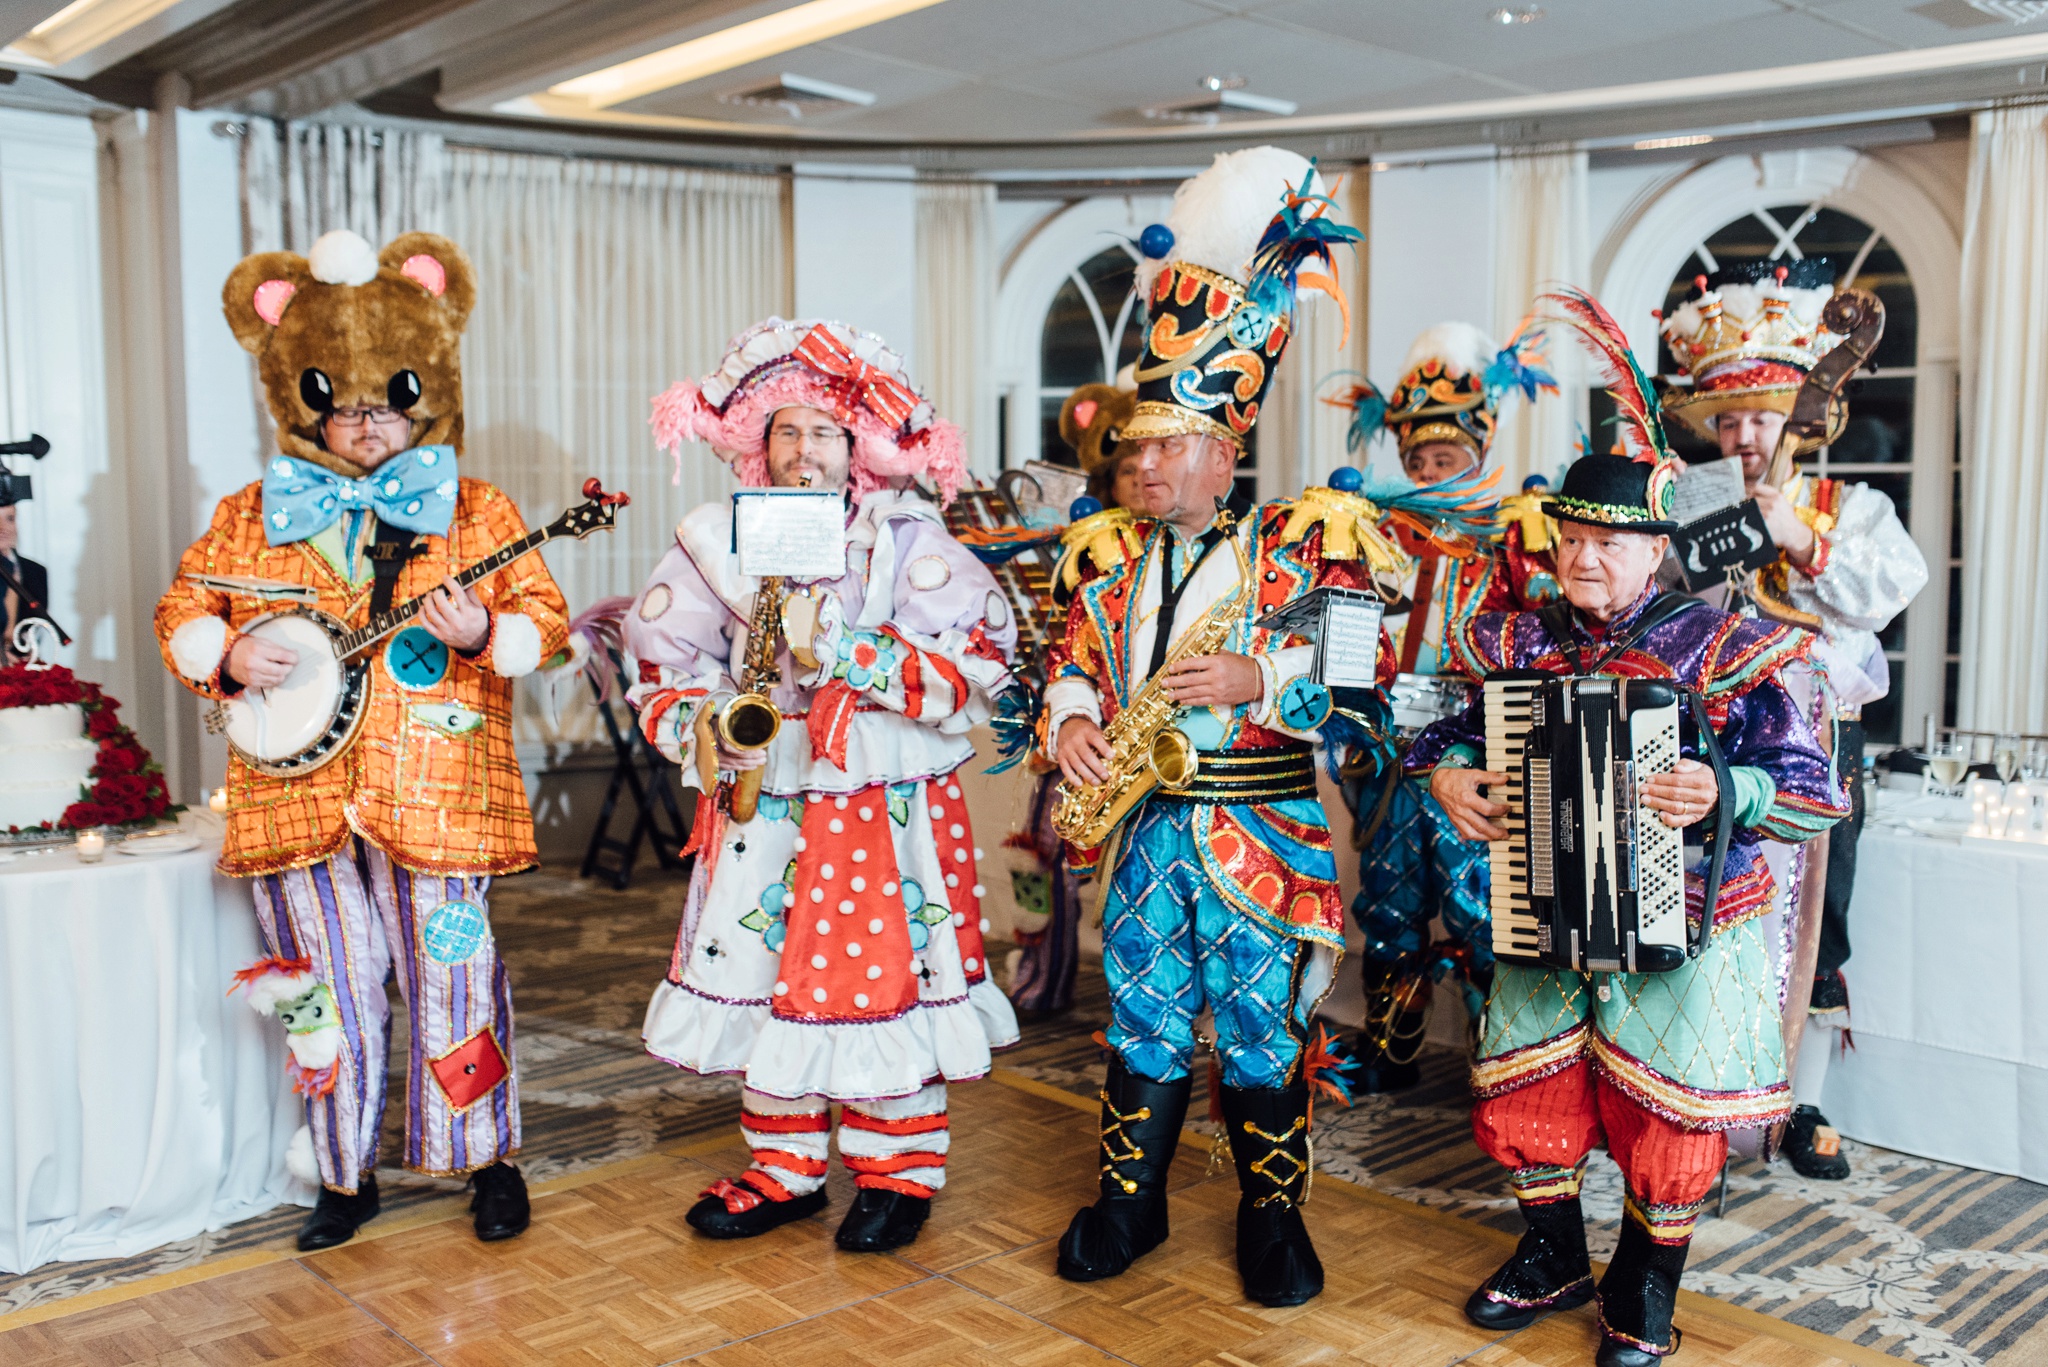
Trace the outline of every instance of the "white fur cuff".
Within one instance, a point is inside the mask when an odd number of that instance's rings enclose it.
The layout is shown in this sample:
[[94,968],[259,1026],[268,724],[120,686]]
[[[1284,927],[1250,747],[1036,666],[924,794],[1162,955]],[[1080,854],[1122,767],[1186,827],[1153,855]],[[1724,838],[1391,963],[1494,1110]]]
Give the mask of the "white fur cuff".
[[537,627],[528,616],[516,613],[500,613],[496,618],[491,657],[491,669],[502,677],[517,678],[533,672],[541,662],[541,638]]
[[180,674],[190,680],[203,683],[211,680],[220,667],[225,649],[228,629],[226,621],[218,617],[202,616],[186,621],[173,632],[169,644],[170,655]]

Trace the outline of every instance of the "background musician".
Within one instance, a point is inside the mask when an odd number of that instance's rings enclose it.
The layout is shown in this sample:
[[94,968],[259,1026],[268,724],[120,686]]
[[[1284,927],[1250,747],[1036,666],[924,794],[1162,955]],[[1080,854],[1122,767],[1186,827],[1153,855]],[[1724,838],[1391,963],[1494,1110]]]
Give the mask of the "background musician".
[[[1712,770],[1692,759],[1642,785],[1642,803],[1670,826],[1698,827],[1721,802],[1732,803],[1735,829],[1706,950],[1669,974],[1579,974],[1501,962],[1497,967],[1475,1074],[1474,1134],[1482,1149],[1508,1167],[1528,1227],[1515,1254],[1470,1298],[1466,1313],[1484,1327],[1512,1327],[1594,1295],[1578,1196],[1587,1152],[1604,1143],[1624,1174],[1628,1195],[1618,1251],[1599,1288],[1603,1367],[1642,1367],[1677,1345],[1670,1317],[1695,1218],[1725,1160],[1727,1128],[1774,1124],[1791,1110],[1776,993],[1757,917],[1768,908],[1772,887],[1760,840],[1805,841],[1844,815],[1847,801],[1808,725],[1777,675],[1811,648],[1807,633],[1665,596],[1652,582],[1672,531],[1668,467],[1611,455],[1587,455],[1571,467],[1548,510],[1559,520],[1558,577],[1570,609],[1481,615],[1466,629],[1466,650],[1485,668],[1672,678],[1704,695],[1736,789],[1718,794]],[[1432,769],[1431,789],[1457,827],[1474,840],[1504,839],[1504,806],[1485,791],[1508,776],[1474,766],[1485,745],[1481,704],[1427,729],[1407,756],[1411,768]],[[1688,900],[1696,916],[1701,880],[1688,873]]]
[[[975,754],[967,731],[990,717],[1017,640],[1017,623],[992,574],[948,532],[938,504],[910,484],[921,477],[949,501],[965,480],[958,429],[935,415],[881,339],[835,322],[768,319],[733,338],[719,368],[700,381],[680,381],[655,402],[655,436],[665,448],[702,440],[746,487],[807,487],[845,495],[845,544],[832,577],[784,584],[792,611],[756,613],[767,581],[740,573],[729,497],[692,509],[624,620],[639,727],[700,792],[689,848],[697,856],[669,972],[653,993],[642,1033],[653,1056],[696,1073],[743,1075],[741,1134],[753,1160],[742,1173],[706,1188],[684,1218],[706,1238],[750,1238],[823,1209],[832,1137],[830,1103],[840,1102],[839,1155],[858,1192],[835,1237],[844,1250],[877,1253],[913,1242],[945,1180],[950,1137],[947,1084],[987,1075],[991,1048],[1016,1043],[1016,1020],[985,963],[979,859],[957,773]],[[778,683],[763,686],[785,720],[764,748],[727,746],[715,721],[744,688],[755,630],[774,632]],[[735,819],[727,775],[763,774],[752,818]],[[816,631],[792,614],[797,604],[817,610]]]
[[11,502],[0,502],[0,568],[14,583],[0,578],[0,667],[15,663],[14,630],[19,623],[32,619],[48,620],[45,609],[49,593],[47,570],[43,565],[19,554],[17,505]]
[[1200,771],[1184,793],[1153,792],[1126,818],[1101,875],[1110,880],[1102,931],[1112,1013],[1103,1101],[1101,1198],[1077,1214],[1059,1246],[1059,1274],[1081,1282],[1117,1275],[1167,1236],[1165,1184],[1190,1097],[1195,1019],[1206,1004],[1214,1013],[1221,1096],[1240,1182],[1237,1254],[1247,1296],[1268,1305],[1296,1305],[1321,1292],[1323,1273],[1301,1216],[1308,1162],[1308,1022],[1342,955],[1342,903],[1308,743],[1331,714],[1330,691],[1307,677],[1313,652],[1251,629],[1252,620],[1322,583],[1367,587],[1365,561],[1324,559],[1322,522],[1284,502],[1256,509],[1235,493],[1235,469],[1291,329],[1292,276],[1274,280],[1289,308],[1260,310],[1252,255],[1283,204],[1315,210],[1321,190],[1304,158],[1276,148],[1228,153],[1178,191],[1165,261],[1140,268],[1151,305],[1134,418],[1122,432],[1138,482],[1136,537],[1073,591],[1064,636],[1051,655],[1046,749],[1072,788],[1086,789],[1144,761],[1116,751],[1103,729],[1134,704],[1145,718],[1163,689],[1170,721],[1201,753]]
[[275,1008],[292,1033],[295,1084],[307,1097],[308,1127],[294,1143],[294,1171],[322,1183],[318,1202],[298,1235],[302,1251],[340,1244],[379,1209],[375,1172],[385,1103],[389,1007],[384,984],[395,966],[412,1038],[402,1161],[412,1172],[473,1178],[476,1234],[487,1241],[519,1234],[530,1218],[523,1178],[507,1160],[522,1144],[509,983],[487,920],[491,878],[536,864],[531,816],[510,733],[513,683],[566,644],[566,606],[541,557],[528,554],[470,590],[452,591],[452,576],[526,534],[517,507],[493,485],[457,476],[463,415],[459,339],[475,297],[471,264],[449,240],[406,233],[378,252],[351,232],[319,238],[309,258],[279,251],[245,258],[227,280],[223,305],[238,340],[257,356],[279,442],[261,480],[225,498],[155,611],[164,661],[190,689],[213,700],[277,686],[293,671],[295,653],[239,630],[274,604],[207,588],[188,575],[236,576],[312,587],[318,608],[351,625],[430,592],[418,620],[371,650],[363,723],[345,752],[302,776],[272,777],[230,757],[222,871],[252,878],[260,927],[271,957],[243,973],[253,1005]]
[[[1781,487],[1767,476],[1798,386],[1837,340],[1818,321],[1832,290],[1833,267],[1825,258],[1747,263],[1695,281],[1699,292],[1662,323],[1672,354],[1694,384],[1666,393],[1665,410],[1716,442],[1724,459],[1740,461],[1746,493],[1757,501],[1780,558],[1757,579],[1767,606],[1781,603],[1821,637],[1814,650],[1835,715],[1834,759],[1841,773],[1861,776],[1864,748],[1863,709],[1889,693],[1889,663],[1876,634],[1907,608],[1929,578],[1925,561],[1886,494],[1861,482],[1818,478],[1792,470]],[[1853,813],[1830,832],[1810,1014],[1793,1069],[1795,1108],[1783,1139],[1785,1154],[1802,1177],[1840,1181],[1851,1169],[1819,1106],[1828,1064],[1849,1021],[1849,997],[1842,969],[1850,954],[1848,919],[1864,805],[1861,782],[1852,783]],[[1891,452],[1867,450],[1873,436],[1888,444],[1888,430],[1872,419],[1852,426],[1839,405],[1825,441],[1838,461],[1889,459]]]

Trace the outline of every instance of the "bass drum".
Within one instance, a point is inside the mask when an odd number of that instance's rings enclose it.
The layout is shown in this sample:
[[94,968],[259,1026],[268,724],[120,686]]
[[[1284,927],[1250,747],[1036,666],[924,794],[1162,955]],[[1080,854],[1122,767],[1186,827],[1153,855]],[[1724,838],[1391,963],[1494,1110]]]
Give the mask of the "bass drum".
[[1412,740],[1421,730],[1435,721],[1461,714],[1472,700],[1474,690],[1470,684],[1458,678],[1404,673],[1399,674],[1387,693],[1396,731],[1403,739]]
[[272,777],[295,777],[314,772],[342,753],[361,725],[368,670],[366,664],[345,664],[340,659],[337,644],[348,628],[330,615],[310,608],[294,608],[253,618],[240,632],[291,649],[299,657],[283,683],[265,690],[246,689],[221,703],[222,731],[235,754],[250,767]]

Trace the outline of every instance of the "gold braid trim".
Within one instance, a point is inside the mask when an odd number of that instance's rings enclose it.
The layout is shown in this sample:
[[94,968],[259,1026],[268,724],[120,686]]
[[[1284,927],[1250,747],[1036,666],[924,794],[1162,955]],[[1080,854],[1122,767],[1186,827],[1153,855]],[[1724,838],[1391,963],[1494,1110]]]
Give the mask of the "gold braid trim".
[[[1104,1108],[1114,1119],[1113,1123],[1103,1126],[1101,1134],[1101,1147],[1105,1158],[1100,1170],[1112,1179],[1127,1195],[1136,1194],[1139,1184],[1117,1172],[1115,1164],[1142,1161],[1146,1153],[1122,1130],[1126,1124],[1150,1120],[1152,1113],[1150,1107],[1141,1107],[1129,1114],[1117,1111],[1106,1090],[1099,1093]],[[1120,1154],[1112,1144],[1113,1139],[1125,1150]]]
[[1108,573],[1129,559],[1135,559],[1142,551],[1143,542],[1136,530],[1134,516],[1126,509],[1115,507],[1104,509],[1072,523],[1061,535],[1062,555],[1059,568],[1062,584],[1069,592],[1077,586],[1080,577],[1082,553],[1093,562],[1098,571]]
[[1393,575],[1405,571],[1411,559],[1378,528],[1383,515],[1377,505],[1364,497],[1321,486],[1310,486],[1292,505],[1282,532],[1282,542],[1291,544],[1306,536],[1311,527],[1320,523],[1323,528],[1321,555],[1326,560],[1364,560],[1374,573]]
[[1535,553],[1550,550],[1557,537],[1557,523],[1543,510],[1543,504],[1550,497],[1546,494],[1520,493],[1502,499],[1496,511],[1496,524],[1504,529],[1517,524],[1522,528],[1522,546],[1525,551]]

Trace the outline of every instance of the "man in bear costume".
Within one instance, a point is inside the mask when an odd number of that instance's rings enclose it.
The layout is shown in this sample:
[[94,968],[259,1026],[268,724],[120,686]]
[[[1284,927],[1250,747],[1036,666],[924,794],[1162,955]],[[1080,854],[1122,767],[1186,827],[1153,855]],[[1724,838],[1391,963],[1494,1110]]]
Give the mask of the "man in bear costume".
[[196,576],[267,580],[313,588],[316,607],[355,628],[386,609],[429,594],[418,619],[371,651],[362,727],[330,762],[292,778],[267,775],[231,756],[223,872],[249,878],[269,957],[237,975],[258,1010],[275,1010],[290,1031],[294,1086],[307,1097],[308,1125],[293,1143],[293,1169],[323,1188],[298,1237],[302,1251],[343,1243],[379,1208],[375,1174],[386,1084],[389,1007],[383,983],[395,972],[411,1024],[403,1163],[413,1172],[473,1178],[476,1233],[485,1240],[515,1236],[529,1221],[524,1181],[509,1161],[521,1145],[509,983],[487,921],[490,879],[536,863],[530,811],[511,743],[512,682],[565,646],[565,602],[538,555],[527,555],[466,590],[452,576],[526,533],[515,504],[490,484],[457,476],[463,428],[459,338],[475,298],[471,265],[451,241],[426,233],[402,234],[379,253],[355,233],[329,232],[306,257],[280,251],[246,257],[226,281],[223,309],[239,342],[257,357],[280,448],[257,481],[222,500],[155,612],[165,662],[191,690],[217,701],[283,684],[300,662],[290,649],[241,632],[275,603],[211,587]]

